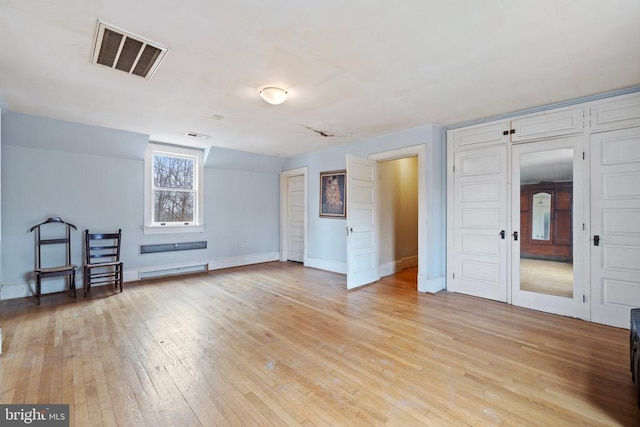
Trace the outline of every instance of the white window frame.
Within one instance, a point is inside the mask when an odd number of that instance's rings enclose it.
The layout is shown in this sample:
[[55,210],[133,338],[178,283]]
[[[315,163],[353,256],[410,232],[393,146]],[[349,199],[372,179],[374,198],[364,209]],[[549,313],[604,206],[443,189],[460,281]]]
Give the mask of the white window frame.
[[[145,158],[145,180],[144,203],[144,234],[164,234],[173,233],[204,232],[204,159],[203,150],[155,143],[149,143]],[[161,155],[179,157],[186,157],[194,160],[194,193],[195,191],[194,221],[187,224],[175,223],[160,223],[154,222],[154,218],[153,211],[154,207],[153,168],[153,161],[154,155]]]

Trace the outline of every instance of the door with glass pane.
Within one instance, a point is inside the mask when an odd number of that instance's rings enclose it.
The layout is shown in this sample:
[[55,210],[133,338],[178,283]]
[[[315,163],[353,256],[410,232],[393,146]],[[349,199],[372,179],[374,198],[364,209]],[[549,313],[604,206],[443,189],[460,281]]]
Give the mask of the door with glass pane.
[[583,180],[584,168],[582,136],[562,138],[546,141],[514,145],[512,149],[512,228],[511,232],[512,264],[511,298],[512,304],[542,311],[586,319],[588,315],[588,306],[584,303],[583,222]]

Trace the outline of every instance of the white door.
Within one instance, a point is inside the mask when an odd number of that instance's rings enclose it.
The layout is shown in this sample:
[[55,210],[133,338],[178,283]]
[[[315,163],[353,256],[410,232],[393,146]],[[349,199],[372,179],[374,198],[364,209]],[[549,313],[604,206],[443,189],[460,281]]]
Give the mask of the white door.
[[507,302],[507,240],[508,236],[507,223],[507,146],[488,148],[458,152],[454,155],[454,255],[454,271],[448,287],[451,291]]
[[630,309],[640,307],[640,128],[632,128],[591,135],[591,270],[591,321],[619,327],[629,328]]
[[304,200],[305,196],[304,179],[304,175],[300,175],[287,178],[287,189],[288,193],[287,198],[287,259],[293,261],[300,262],[304,262]]
[[347,288],[349,289],[371,283],[379,279],[377,268],[378,263],[377,256],[377,228],[375,215],[376,175],[376,161],[347,155],[347,180],[346,187],[347,211]]
[[[512,151],[512,231],[511,235],[512,261],[512,304],[546,312],[584,319],[588,319],[588,307],[583,298],[584,294],[583,241],[585,233],[582,228],[583,218],[584,170],[582,152],[582,135],[539,142],[514,145]],[[534,192],[549,197],[548,203],[536,203]],[[518,241],[513,238],[513,232],[518,232]],[[520,190],[535,187],[535,191]],[[549,190],[557,187],[563,191]]]

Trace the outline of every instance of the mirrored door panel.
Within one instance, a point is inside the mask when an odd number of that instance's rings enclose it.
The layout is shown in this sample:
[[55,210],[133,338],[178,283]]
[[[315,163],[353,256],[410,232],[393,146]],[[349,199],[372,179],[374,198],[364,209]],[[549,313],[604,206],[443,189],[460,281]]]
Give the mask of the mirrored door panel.
[[574,240],[577,199],[581,201],[580,194],[576,194],[576,187],[582,188],[576,182],[575,169],[578,157],[574,146],[576,142],[574,138],[564,138],[556,140],[525,144],[513,147],[512,202],[513,206],[512,219],[512,299],[514,304],[570,316],[583,296],[576,289],[574,261],[575,247]]

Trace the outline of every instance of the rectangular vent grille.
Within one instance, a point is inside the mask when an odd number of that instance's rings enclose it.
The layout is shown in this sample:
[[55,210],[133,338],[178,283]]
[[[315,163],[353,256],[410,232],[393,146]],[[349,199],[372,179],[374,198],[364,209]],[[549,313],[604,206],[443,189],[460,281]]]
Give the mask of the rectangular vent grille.
[[207,249],[207,241],[199,241],[197,242],[169,243],[161,244],[156,244],[140,245],[140,254],[160,253],[186,250],[203,249]]
[[92,59],[93,63],[145,78],[150,79],[168,50],[158,44],[144,39],[99,21]]

